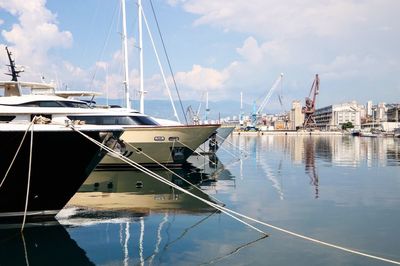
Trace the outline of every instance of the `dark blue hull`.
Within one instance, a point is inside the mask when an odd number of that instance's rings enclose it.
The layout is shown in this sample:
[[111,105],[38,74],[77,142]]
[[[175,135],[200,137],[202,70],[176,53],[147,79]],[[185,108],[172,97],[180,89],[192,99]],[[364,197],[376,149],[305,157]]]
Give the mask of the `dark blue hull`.
[[[33,220],[54,217],[66,204],[75,193],[104,156],[106,152],[77,132],[69,131],[40,131],[33,134],[33,143],[32,162],[27,210],[27,219]],[[21,222],[25,212],[25,208],[29,171],[30,143],[30,133],[28,133],[16,158],[0,189],[0,222],[7,221]],[[23,137],[24,132],[7,132],[1,131],[0,136],[2,142],[0,152],[0,183],[3,180]],[[99,131],[81,131],[86,135],[101,142],[102,138]],[[122,131],[113,131],[114,135],[118,138]]]

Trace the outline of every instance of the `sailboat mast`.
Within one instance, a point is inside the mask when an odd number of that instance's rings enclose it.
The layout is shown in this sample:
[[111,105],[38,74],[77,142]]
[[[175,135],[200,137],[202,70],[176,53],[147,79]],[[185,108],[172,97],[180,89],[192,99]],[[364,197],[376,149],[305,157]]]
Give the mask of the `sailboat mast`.
[[243,123],[243,94],[244,93],[240,92],[240,109],[239,120],[239,124],[242,125]]
[[141,0],[138,0],[138,17],[139,37],[139,65],[140,63],[139,69],[140,79],[139,77],[140,83],[139,93],[140,95],[140,112],[144,114],[144,96],[145,92],[144,92],[143,63],[143,49],[142,30],[142,7]]
[[209,110],[208,99],[208,91],[206,91],[206,107],[205,111],[206,111],[205,119],[207,122],[208,124],[208,116],[210,109]]
[[125,92],[126,108],[129,110],[131,108],[130,103],[129,90],[129,86],[128,57],[127,33],[126,24],[126,15],[125,0],[121,0],[122,18],[122,23],[123,31],[122,35],[123,43],[124,66],[124,84]]

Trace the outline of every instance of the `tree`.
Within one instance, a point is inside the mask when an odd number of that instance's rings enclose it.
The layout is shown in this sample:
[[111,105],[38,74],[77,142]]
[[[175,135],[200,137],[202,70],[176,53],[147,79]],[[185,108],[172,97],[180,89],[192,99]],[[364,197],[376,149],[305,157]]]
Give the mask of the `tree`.
[[354,128],[354,124],[353,126],[352,122],[349,121],[343,124],[342,125],[342,129],[345,130],[350,128]]

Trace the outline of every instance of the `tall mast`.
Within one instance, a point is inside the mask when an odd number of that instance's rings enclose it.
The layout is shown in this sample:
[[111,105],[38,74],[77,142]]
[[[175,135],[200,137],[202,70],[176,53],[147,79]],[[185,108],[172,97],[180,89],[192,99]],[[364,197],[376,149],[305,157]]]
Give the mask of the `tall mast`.
[[206,115],[205,119],[207,122],[208,124],[208,116],[210,109],[209,110],[208,99],[208,91],[206,91],[206,107],[205,112],[206,110]]
[[126,19],[125,0],[121,0],[122,16],[122,23],[123,31],[122,35],[123,43],[124,65],[124,82],[125,93],[126,107],[128,110],[132,107],[130,105],[129,88],[129,84],[128,59],[127,38]]
[[240,125],[243,124],[243,94],[244,93],[240,92],[240,110],[239,119],[239,123]]
[[140,112],[144,114],[144,93],[145,95],[144,88],[143,68],[143,49],[142,30],[142,7],[141,0],[138,0],[138,18],[139,38],[139,65],[140,63],[139,71],[140,79],[139,77],[140,83],[139,93],[140,95]]

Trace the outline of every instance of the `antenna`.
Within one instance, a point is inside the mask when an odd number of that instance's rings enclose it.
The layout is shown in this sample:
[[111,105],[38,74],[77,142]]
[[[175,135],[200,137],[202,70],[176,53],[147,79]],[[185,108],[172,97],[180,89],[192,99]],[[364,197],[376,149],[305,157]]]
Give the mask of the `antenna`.
[[10,81],[18,81],[19,73],[23,72],[23,70],[16,70],[15,63],[15,62],[11,57],[12,53],[9,51],[7,46],[4,48],[6,49],[10,64],[8,65],[11,71],[11,73],[4,73],[7,75],[12,76],[12,80]]

